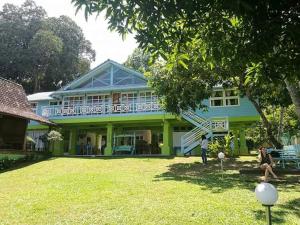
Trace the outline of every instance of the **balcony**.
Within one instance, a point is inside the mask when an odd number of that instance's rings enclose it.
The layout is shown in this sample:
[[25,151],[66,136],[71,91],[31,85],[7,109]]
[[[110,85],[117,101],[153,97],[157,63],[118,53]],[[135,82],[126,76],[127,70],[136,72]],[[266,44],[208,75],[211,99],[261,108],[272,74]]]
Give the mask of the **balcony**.
[[148,102],[146,103],[138,103],[116,104],[86,104],[82,105],[64,106],[60,105],[50,106],[46,106],[42,107],[42,116],[49,118],[57,117],[80,116],[106,115],[124,114],[133,113],[140,113],[157,112],[161,112],[163,111],[158,103],[159,102]]

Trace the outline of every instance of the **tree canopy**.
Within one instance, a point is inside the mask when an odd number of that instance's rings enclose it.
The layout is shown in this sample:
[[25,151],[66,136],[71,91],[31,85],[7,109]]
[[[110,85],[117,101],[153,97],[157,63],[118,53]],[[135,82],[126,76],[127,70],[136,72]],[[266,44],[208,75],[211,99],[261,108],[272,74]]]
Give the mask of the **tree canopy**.
[[86,40],[81,29],[73,20],[66,16],[60,16],[59,18],[47,17],[47,13],[43,8],[38,6],[31,0],[27,0],[19,7],[12,4],[5,4],[0,12],[0,75],[5,78],[13,80],[23,85],[27,93],[57,89],[57,85],[61,80],[64,85],[88,70],[91,62],[95,60],[95,51],[92,49],[90,41]]
[[[135,0],[117,1],[95,0],[72,0],[77,9],[84,8],[86,17],[90,14],[104,12],[108,21],[110,28],[124,35],[131,32],[135,32],[139,47],[150,52],[153,58],[166,60],[162,68],[153,70],[151,82],[165,102],[168,110],[178,112],[180,108],[195,107],[195,100],[201,107],[201,102],[206,96],[210,88],[217,83],[226,86],[238,87],[242,95],[246,95],[254,105],[261,116],[270,136],[272,136],[271,126],[263,111],[266,102],[282,105],[288,104],[291,96],[300,119],[300,94],[298,85],[300,64],[300,28],[300,2],[295,0],[262,1],[256,0],[238,0],[228,1],[218,0],[214,1],[206,0],[178,1],[168,0],[162,1],[158,0],[148,1]],[[273,136],[271,141],[278,146],[280,145]],[[286,95],[288,89],[290,96]]]
[[84,7],[86,18],[90,14],[104,12],[108,21],[110,28],[124,35],[131,32],[135,32],[139,47],[152,53],[152,57],[161,57],[173,64],[179,63],[183,67],[189,70],[188,51],[194,51],[193,57],[201,57],[205,64],[209,65],[212,70],[217,67],[224,81],[240,74],[244,75],[244,81],[254,80],[264,82],[271,82],[278,83],[284,81],[287,86],[299,78],[300,56],[300,29],[300,2],[295,0],[262,1],[254,0],[243,0],[225,1],[221,0],[211,1],[206,0],[176,1],[169,0],[161,1],[157,0],[149,1],[132,0],[120,1],[94,0],[71,0],[78,9]]

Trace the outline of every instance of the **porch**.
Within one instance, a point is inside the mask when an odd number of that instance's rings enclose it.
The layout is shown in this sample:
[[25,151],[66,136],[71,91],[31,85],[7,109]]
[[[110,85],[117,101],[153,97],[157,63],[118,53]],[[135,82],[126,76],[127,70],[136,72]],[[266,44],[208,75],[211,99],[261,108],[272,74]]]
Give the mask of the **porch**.
[[170,121],[166,120],[164,121],[150,121],[138,123],[137,121],[134,123],[125,122],[121,123],[112,123],[114,122],[104,123],[79,125],[73,124],[70,126],[67,125],[61,128],[60,132],[63,134],[64,139],[63,141],[54,143],[52,147],[54,156],[55,155],[86,156],[104,156],[147,155],[172,155],[172,129]]

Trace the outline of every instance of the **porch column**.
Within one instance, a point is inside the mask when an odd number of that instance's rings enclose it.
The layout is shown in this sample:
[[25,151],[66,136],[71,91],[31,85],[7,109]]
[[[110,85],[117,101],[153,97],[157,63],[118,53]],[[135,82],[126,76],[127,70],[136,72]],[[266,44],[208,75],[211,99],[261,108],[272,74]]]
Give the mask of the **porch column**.
[[163,126],[163,140],[162,155],[171,155],[172,145],[172,132],[171,125],[169,121],[165,120]]
[[106,147],[104,151],[104,155],[109,156],[113,155],[112,154],[113,140],[113,126],[110,122],[107,126],[107,134]]
[[96,133],[96,136],[95,143],[96,141],[95,146],[95,155],[98,155],[99,153],[99,145],[98,147],[99,141],[99,133]]
[[70,140],[69,149],[69,154],[74,155],[76,154],[76,149],[77,137],[77,133],[78,133],[77,129],[74,128],[70,130],[70,137],[69,142]]
[[53,145],[53,149],[52,147],[53,151],[52,154],[55,155],[63,155],[63,141],[56,141],[52,143]]
[[[52,149],[52,154],[55,155],[63,155],[63,144],[64,144],[63,140],[61,141],[55,141],[50,143],[51,146],[50,147],[51,151]],[[58,132],[62,134],[63,132],[64,131],[60,128],[56,130],[58,131]]]
[[238,130],[234,130],[236,129],[232,130],[232,132],[234,136],[233,135],[234,144],[234,148],[233,155],[237,156],[238,154],[239,156],[239,147],[238,134]]
[[248,150],[246,143],[245,132],[245,127],[241,127],[240,130],[240,155],[249,155]]

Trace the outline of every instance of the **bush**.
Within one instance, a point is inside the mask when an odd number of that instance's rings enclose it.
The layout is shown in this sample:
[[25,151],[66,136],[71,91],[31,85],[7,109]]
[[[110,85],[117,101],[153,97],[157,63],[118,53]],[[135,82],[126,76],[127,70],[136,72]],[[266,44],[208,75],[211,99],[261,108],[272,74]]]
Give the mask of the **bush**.
[[254,138],[248,137],[246,139],[246,144],[249,150],[253,150],[255,147],[255,141],[252,139]]
[[224,144],[223,144],[218,140],[216,140],[214,141],[209,144],[209,153],[210,157],[212,157],[216,158],[219,152],[224,152],[225,148],[224,149]]
[[29,154],[25,155],[7,154],[3,154],[1,155],[0,156],[0,170],[4,170],[9,169],[15,167],[21,163],[28,162],[34,162],[43,160],[49,157],[49,154]]

